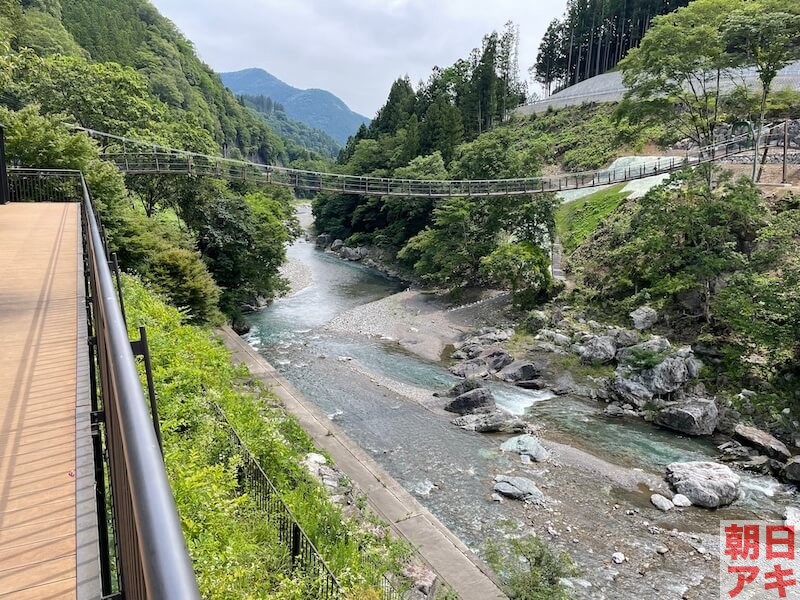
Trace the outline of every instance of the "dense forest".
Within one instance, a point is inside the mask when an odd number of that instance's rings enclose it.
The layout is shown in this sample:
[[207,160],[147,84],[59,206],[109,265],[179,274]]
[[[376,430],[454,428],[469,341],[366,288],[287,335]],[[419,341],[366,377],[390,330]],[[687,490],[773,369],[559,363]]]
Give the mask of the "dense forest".
[[243,94],[237,96],[238,101],[244,106],[256,112],[259,118],[263,120],[270,128],[281,136],[285,143],[288,157],[291,161],[300,160],[312,160],[320,158],[334,160],[341,148],[336,141],[323,131],[310,127],[299,121],[290,118],[286,113],[285,107],[268,96]]
[[680,7],[688,4],[689,0],[569,0],[564,18],[551,21],[541,42],[537,59],[531,70],[533,77],[542,84],[547,95],[589,78],[606,72],[615,67],[626,55],[629,50],[638,46],[651,24],[653,17],[671,12]]

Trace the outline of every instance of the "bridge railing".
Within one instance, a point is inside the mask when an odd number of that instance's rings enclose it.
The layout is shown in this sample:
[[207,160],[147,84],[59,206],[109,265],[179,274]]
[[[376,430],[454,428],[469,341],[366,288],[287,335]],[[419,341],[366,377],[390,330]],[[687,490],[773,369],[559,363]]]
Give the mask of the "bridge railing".
[[[92,399],[92,439],[94,454],[103,598],[191,600],[200,600],[200,595],[164,466],[161,452],[140,379],[113,275],[103,229],[84,178],[80,171],[17,169],[7,171],[12,201],[61,201],[80,202],[87,301],[87,321],[89,326],[90,388]],[[109,544],[108,525],[114,530],[113,543]],[[106,496],[106,475],[110,486],[110,498]],[[106,511],[107,503],[111,508],[110,518]]]
[[[748,133],[717,142],[708,146],[689,150],[682,156],[666,156],[640,161],[636,164],[591,171],[552,176],[488,180],[411,180],[308,171],[201,154],[163,147],[99,132],[86,130],[88,134],[100,139],[105,143],[105,158],[115,163],[122,172],[131,175],[163,175],[176,174],[218,177],[232,179],[256,179],[297,189],[365,195],[445,198],[450,197],[468,197],[515,196],[587,188],[626,182],[658,175],[671,173],[686,167],[715,161],[744,152],[753,147],[752,134]],[[776,134],[784,124],[765,127],[761,138],[767,144],[781,145],[783,136]]]

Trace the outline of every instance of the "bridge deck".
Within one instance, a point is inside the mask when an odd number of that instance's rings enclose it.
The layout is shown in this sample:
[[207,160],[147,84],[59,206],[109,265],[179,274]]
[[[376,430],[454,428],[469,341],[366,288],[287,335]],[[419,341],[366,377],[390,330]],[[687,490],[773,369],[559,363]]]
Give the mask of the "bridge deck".
[[77,434],[88,426],[85,401],[86,392],[85,363],[77,348],[86,348],[85,328],[79,317],[83,308],[82,266],[80,262],[79,205],[42,203],[0,205],[0,598],[85,598],[79,592],[82,555],[79,547],[86,542],[85,496],[84,463],[87,441],[77,442]]

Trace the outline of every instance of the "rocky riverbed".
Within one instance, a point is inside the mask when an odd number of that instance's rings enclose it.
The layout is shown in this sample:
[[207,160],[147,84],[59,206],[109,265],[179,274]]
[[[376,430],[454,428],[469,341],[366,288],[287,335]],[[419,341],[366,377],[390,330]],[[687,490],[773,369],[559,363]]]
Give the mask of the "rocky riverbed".
[[[341,261],[305,245],[289,253],[310,266],[315,282],[299,294],[280,300],[257,317],[250,339],[309,399],[319,404],[342,428],[479,555],[489,540],[500,544],[506,537],[534,533],[570,555],[579,573],[565,582],[575,598],[716,598],[720,518],[779,518],[786,505],[794,503],[791,489],[767,475],[732,464],[731,471],[739,480],[733,502],[719,489],[722,508],[712,511],[703,507],[702,466],[690,466],[689,487],[666,475],[672,463],[721,463],[719,444],[732,444],[732,454],[767,455],[760,447],[731,440],[731,436],[693,435],[653,424],[656,414],[694,399],[708,401],[690,375],[698,362],[709,358],[682,348],[629,350],[654,338],[647,328],[615,331],[600,324],[583,322],[556,311],[541,314],[536,336],[515,335],[503,315],[504,297],[491,294],[454,307],[439,297],[410,289],[394,294],[388,282],[379,294],[377,276],[352,261]],[[650,391],[660,402],[635,403],[613,394],[617,375]],[[706,429],[714,419],[710,411],[696,413],[689,407],[688,416],[675,419],[678,424]],[[715,430],[729,421],[726,407],[718,407]],[[450,390],[467,379],[447,371],[470,376],[468,389]],[[446,409],[460,397],[482,387],[490,393],[477,392]],[[679,389],[661,394],[654,391],[674,386],[679,379]],[[671,357],[670,367],[655,368]],[[441,363],[440,355],[455,357]]]

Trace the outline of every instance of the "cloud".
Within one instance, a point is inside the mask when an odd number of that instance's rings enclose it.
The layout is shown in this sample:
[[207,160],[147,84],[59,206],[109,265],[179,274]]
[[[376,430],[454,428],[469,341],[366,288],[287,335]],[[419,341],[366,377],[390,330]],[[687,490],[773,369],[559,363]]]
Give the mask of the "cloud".
[[156,0],[152,0],[158,9],[175,23],[194,44],[202,58],[218,72],[260,66],[292,85],[302,88],[315,87],[329,90],[341,97],[356,111],[371,117],[384,102],[392,82],[399,76],[409,75],[414,82],[428,77],[433,66],[448,66],[480,44],[483,35],[502,28],[506,21],[514,20],[521,29],[520,64],[524,72],[534,61],[539,42],[549,21],[563,13],[565,0],[368,0]]

